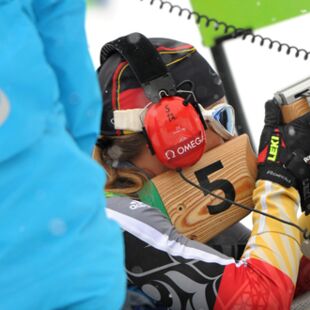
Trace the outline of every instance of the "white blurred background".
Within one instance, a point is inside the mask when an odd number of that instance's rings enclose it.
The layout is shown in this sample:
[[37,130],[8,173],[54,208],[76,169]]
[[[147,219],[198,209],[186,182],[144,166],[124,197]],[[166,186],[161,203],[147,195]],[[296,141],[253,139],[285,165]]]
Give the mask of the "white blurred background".
[[[225,48],[232,72],[254,141],[257,147],[261,130],[263,125],[264,109],[265,100],[272,98],[275,92],[310,76],[310,57],[306,62],[302,56],[296,58],[293,54],[288,56],[284,51],[280,53],[275,49],[270,50],[266,47],[260,47],[259,42],[252,44],[249,40],[236,39],[225,42]],[[179,18],[177,11],[169,14],[169,7],[159,10],[159,1],[155,1],[154,5],[150,6],[150,0],[106,0],[102,6],[89,6],[87,13],[86,26],[89,48],[95,67],[99,66],[99,55],[102,45],[109,41],[132,32],[140,32],[149,37],[164,37],[173,38],[194,45],[201,54],[214,66],[210,49],[202,45],[202,40],[198,27],[193,20],[188,20],[185,15]],[[267,27],[256,30],[255,33],[291,45],[310,51],[310,38],[309,34],[310,24],[310,14],[305,10],[301,10],[301,16]],[[172,4],[177,4],[182,7],[191,9],[190,0],[170,0]],[[248,216],[242,221],[251,228],[251,220]]]

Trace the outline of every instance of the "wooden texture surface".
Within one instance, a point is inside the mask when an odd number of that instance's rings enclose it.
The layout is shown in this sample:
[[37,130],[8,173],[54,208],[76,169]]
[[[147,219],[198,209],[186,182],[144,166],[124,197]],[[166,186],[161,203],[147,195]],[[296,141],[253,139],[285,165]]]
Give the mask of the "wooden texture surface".
[[283,105],[281,105],[281,109],[284,123],[288,123],[301,116],[307,113],[308,112],[310,112],[310,107],[306,99],[304,98],[302,98],[291,104]]
[[[182,180],[178,173],[173,171],[169,171],[152,179],[159,193],[172,222],[178,231],[192,239],[204,242],[208,241],[217,234],[246,216],[249,212],[232,204],[226,211],[213,215],[209,213],[207,206],[219,204],[219,200],[209,195],[205,196],[203,192]],[[186,177],[197,184],[199,184],[194,172],[204,168],[220,160],[223,166],[223,168],[209,175],[208,178],[211,183],[217,180],[226,180],[233,184],[236,195],[235,200],[250,207],[253,207],[252,196],[257,172],[256,159],[255,155],[250,145],[248,135],[241,135],[210,151],[204,154],[201,160],[193,166],[183,170]],[[214,190],[214,193],[224,196],[223,190]]]

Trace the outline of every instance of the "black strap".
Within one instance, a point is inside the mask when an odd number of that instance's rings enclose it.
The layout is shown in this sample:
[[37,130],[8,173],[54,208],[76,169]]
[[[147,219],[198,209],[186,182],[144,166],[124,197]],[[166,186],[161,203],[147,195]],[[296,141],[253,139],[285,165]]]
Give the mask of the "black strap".
[[104,45],[101,50],[100,59],[101,66],[113,53],[118,53],[128,62],[130,67],[135,75],[137,79],[144,89],[146,96],[153,102],[158,102],[161,96],[160,93],[163,89],[168,95],[174,95],[176,92],[176,86],[174,81],[160,55],[149,40],[143,35],[139,33],[132,33],[132,34],[119,38]]

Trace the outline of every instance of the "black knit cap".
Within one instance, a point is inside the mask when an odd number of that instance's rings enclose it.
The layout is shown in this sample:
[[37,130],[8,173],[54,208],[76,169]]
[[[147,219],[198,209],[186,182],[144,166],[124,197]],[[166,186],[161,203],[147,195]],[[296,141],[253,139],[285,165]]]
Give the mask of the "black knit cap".
[[[171,39],[161,38],[150,38],[149,40],[156,49],[174,80],[177,85],[185,80],[189,80],[193,82],[195,95],[197,100],[202,106],[207,107],[224,96],[224,89],[221,81],[218,75],[209,64],[196,50],[192,45]],[[151,101],[145,96],[144,91],[127,61],[118,53],[112,53],[102,61],[98,70],[99,81],[104,103],[101,125],[101,134],[109,136],[126,134],[121,130],[115,130],[113,123],[113,111],[118,110],[124,110],[144,107]],[[105,45],[101,50],[106,50]]]

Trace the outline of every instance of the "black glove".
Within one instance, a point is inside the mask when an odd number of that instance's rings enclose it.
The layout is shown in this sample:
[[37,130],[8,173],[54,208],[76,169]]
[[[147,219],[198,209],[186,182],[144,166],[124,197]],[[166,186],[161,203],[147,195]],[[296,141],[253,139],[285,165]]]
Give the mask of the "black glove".
[[302,209],[306,214],[310,214],[310,112],[288,124],[283,124],[281,111],[278,105],[272,100],[266,102],[265,107],[265,125],[261,135],[258,160],[258,179],[270,180],[286,187],[293,186],[298,190],[301,198],[301,205]]

